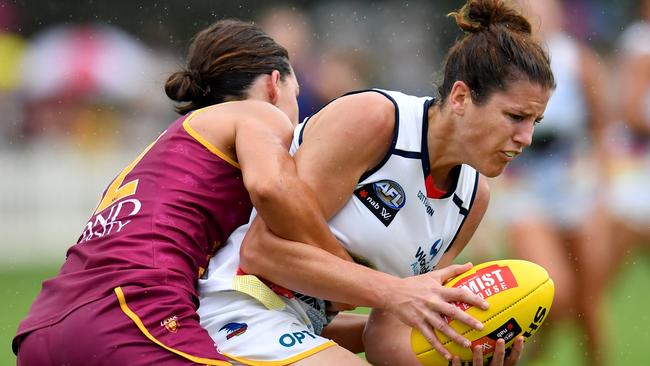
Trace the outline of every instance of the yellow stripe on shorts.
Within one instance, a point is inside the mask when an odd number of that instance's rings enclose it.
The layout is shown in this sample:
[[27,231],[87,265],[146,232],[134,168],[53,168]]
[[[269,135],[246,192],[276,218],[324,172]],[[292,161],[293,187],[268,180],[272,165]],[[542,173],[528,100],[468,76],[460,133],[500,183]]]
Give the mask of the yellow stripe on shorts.
[[232,364],[226,361],[217,360],[194,356],[172,348],[164,344],[150,333],[137,314],[134,313],[126,303],[126,299],[121,287],[115,287],[114,291],[118,299],[121,310],[133,321],[143,334],[147,338],[152,342],[161,347],[169,351],[195,363],[204,365],[221,366],[232,366]]
[[246,294],[254,298],[264,305],[267,308],[271,310],[284,310],[286,305],[282,298],[274,292],[256,276],[252,275],[238,275],[233,278],[232,287],[233,289]]

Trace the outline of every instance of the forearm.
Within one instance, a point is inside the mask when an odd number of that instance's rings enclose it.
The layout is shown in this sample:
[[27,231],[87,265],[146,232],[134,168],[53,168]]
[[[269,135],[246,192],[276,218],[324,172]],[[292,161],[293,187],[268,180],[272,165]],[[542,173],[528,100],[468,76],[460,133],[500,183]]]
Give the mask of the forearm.
[[[381,299],[385,299],[391,287],[397,287],[398,278],[362,266],[342,259],[316,247],[282,239],[269,232],[261,221],[256,220],[252,225],[242,245],[240,266],[247,273],[258,275],[279,285],[307,295],[318,297],[332,301],[371,307],[385,307]],[[247,247],[253,241],[258,243],[253,246]]]
[[281,172],[279,176],[268,178],[275,181],[275,184],[269,184],[265,192],[258,191],[251,194],[255,206],[259,215],[270,230],[276,235],[285,239],[318,247],[348,261],[353,261],[349,255],[331,232],[325,219],[323,211],[315,194],[297,175],[295,167],[291,161],[279,170]]

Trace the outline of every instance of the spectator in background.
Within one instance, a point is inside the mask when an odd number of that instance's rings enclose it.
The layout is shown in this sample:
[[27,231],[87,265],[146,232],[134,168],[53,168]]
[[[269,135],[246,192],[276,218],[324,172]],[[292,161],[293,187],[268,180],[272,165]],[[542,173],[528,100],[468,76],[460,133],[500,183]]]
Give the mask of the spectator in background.
[[282,7],[270,7],[260,17],[260,27],[280,44],[286,48],[292,61],[296,75],[300,83],[300,93],[298,97],[299,109],[299,121],[315,112],[323,103],[316,90],[318,83],[316,73],[316,68],[318,57],[314,52],[312,47],[315,42],[312,29],[306,13],[296,8]]
[[[602,164],[606,161],[605,134],[607,123],[607,110],[604,95],[605,74],[600,60],[592,50],[577,41],[563,30],[564,15],[561,3],[557,0],[537,1],[520,0],[519,4],[530,17],[537,36],[547,45],[558,87],[550,99],[542,124],[536,126],[532,144],[508,169],[504,177],[495,188],[495,212],[506,225],[507,234],[514,256],[540,264],[546,268],[557,285],[551,321],[570,317],[578,320],[586,331],[587,355],[591,365],[602,364],[601,354],[605,346],[600,325],[598,307],[581,306],[580,302],[593,303],[592,292],[601,293],[597,278],[592,277],[593,268],[584,264],[606,252],[608,233],[608,217],[603,200],[605,168]],[[544,334],[553,329],[545,329]]]
[[620,50],[615,80],[619,83],[618,87],[617,112],[622,117],[625,126],[623,139],[617,146],[623,163],[617,165],[614,178],[613,208],[620,223],[619,227],[627,241],[638,241],[641,237],[650,238],[650,158],[650,0],[639,0],[638,11],[639,18],[629,25],[620,36],[619,43]]
[[[130,130],[126,116],[139,111],[139,107],[147,100],[154,75],[152,70],[158,70],[159,61],[144,45],[129,34],[114,26],[103,24],[61,25],[52,27],[36,35],[25,53],[22,65],[21,89],[26,99],[26,110],[23,131],[28,140],[62,140],[87,152],[113,146],[114,141],[120,132]],[[146,125],[146,117],[140,114],[137,122],[132,124]],[[153,111],[164,109],[154,105]],[[158,131],[160,126],[146,132]]]
[[28,44],[26,40],[16,32],[20,23],[20,16],[17,8],[13,3],[5,1],[0,1],[0,114],[3,117],[0,126],[0,134],[3,138],[2,143],[15,144],[20,130],[20,122],[22,119],[22,100],[19,93],[20,78],[19,77],[19,65],[21,64],[24,51]]
[[318,54],[314,53],[314,44],[320,45],[313,35],[312,27],[307,14],[296,8],[280,7],[271,7],[263,14],[260,21],[260,26],[282,45],[287,48],[301,84],[301,90],[298,100],[300,108],[300,121],[314,113],[330,100],[348,91],[361,89],[367,87],[365,70],[370,65],[362,52],[333,44],[320,48]]

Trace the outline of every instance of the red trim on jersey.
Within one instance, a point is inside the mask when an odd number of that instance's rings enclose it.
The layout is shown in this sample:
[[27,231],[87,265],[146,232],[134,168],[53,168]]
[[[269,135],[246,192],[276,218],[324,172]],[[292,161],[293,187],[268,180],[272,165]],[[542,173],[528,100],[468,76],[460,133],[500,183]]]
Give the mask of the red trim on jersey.
[[425,180],[425,185],[427,197],[437,199],[444,197],[447,193],[447,192],[441,190],[436,187],[434,183],[431,175],[428,175]]

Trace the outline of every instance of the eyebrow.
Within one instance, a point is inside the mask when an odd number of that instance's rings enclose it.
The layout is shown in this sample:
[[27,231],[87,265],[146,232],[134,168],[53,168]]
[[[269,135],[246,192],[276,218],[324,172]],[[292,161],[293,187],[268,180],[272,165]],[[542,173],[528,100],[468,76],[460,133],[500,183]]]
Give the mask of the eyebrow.
[[[513,113],[521,116],[527,118],[533,116],[533,114],[531,113],[525,112],[515,107],[516,108],[511,108],[509,113]],[[539,115],[535,120],[536,122],[540,122],[544,119],[544,115]]]

